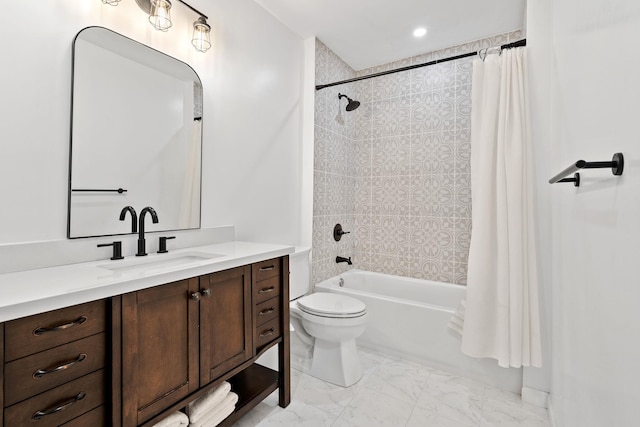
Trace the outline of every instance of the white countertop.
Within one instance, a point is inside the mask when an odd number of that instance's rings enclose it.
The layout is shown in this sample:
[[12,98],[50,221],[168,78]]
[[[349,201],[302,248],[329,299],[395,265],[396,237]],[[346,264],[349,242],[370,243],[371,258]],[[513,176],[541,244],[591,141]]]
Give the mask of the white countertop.
[[[108,259],[104,260],[2,274],[0,274],[0,322],[114,296],[155,286],[257,262],[293,253],[295,247],[279,245],[236,241],[174,250],[166,254],[150,254],[145,257],[128,257],[123,260],[112,261]],[[132,268],[119,271],[109,269],[114,267],[127,266],[133,263],[156,265],[152,268]],[[180,265],[162,265],[162,261],[176,260],[182,256],[186,261]],[[210,255],[215,257],[205,258]]]

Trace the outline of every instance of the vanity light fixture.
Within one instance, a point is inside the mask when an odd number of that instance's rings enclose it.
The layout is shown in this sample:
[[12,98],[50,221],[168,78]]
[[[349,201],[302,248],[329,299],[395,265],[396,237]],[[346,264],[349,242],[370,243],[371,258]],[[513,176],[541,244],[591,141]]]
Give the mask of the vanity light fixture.
[[149,21],[154,28],[160,31],[166,32],[170,28],[172,24],[171,20],[170,11],[172,5],[170,0],[150,0],[150,4]]
[[[172,25],[170,10],[172,6],[171,0],[135,0],[139,7],[149,15],[149,23],[156,29],[160,31],[166,32]],[[200,16],[193,24],[194,31],[191,42],[195,49],[200,52],[206,52],[211,46],[210,36],[211,28],[206,22],[207,16],[203,14],[183,0],[177,0]],[[120,0],[102,0],[103,4],[108,4],[114,6],[118,4]]]
[[202,16],[201,16],[193,23],[194,31],[193,30],[192,44],[198,52],[205,52],[211,47],[210,36],[211,27],[206,23],[206,19]]

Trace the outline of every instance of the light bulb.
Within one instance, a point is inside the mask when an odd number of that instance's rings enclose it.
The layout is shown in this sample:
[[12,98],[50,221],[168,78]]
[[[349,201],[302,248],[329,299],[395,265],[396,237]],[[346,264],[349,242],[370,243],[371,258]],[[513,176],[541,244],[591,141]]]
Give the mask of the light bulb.
[[172,24],[170,15],[171,3],[169,0],[151,0],[151,6],[149,18],[149,21],[154,28],[160,31],[166,32],[170,28]]
[[196,50],[201,52],[205,52],[211,47],[210,36],[211,27],[206,23],[205,17],[201,17],[193,23],[194,30],[192,40],[192,44]]

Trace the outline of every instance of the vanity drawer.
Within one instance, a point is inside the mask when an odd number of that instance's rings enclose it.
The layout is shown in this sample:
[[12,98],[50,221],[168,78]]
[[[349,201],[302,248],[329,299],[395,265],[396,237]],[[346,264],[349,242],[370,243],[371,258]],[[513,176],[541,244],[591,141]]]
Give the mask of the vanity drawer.
[[96,408],[104,403],[104,378],[103,371],[101,370],[58,387],[27,400],[9,407],[5,409],[5,426],[36,426],[41,427],[58,426]]
[[256,327],[254,337],[255,347],[258,349],[264,345],[279,337],[281,332],[280,327],[280,320],[281,319],[277,318]]
[[105,330],[105,322],[106,300],[101,300],[14,320],[5,324],[5,361],[10,361],[102,332]]
[[271,277],[280,276],[281,269],[280,265],[281,261],[280,257],[252,264],[252,270],[253,278],[254,282],[258,282],[267,279]]
[[105,410],[104,406],[100,406],[60,426],[63,427],[106,427],[105,416]]
[[10,405],[47,390],[102,368],[105,364],[105,334],[102,333],[83,339],[7,363],[5,367],[5,378],[4,382],[5,398],[5,405]]
[[275,318],[278,318],[280,313],[280,298],[273,298],[268,300],[254,306],[254,317],[256,320],[256,325],[261,325]]
[[280,295],[280,290],[281,284],[280,277],[276,276],[253,284],[253,304],[256,305],[261,303],[267,300],[275,297]]

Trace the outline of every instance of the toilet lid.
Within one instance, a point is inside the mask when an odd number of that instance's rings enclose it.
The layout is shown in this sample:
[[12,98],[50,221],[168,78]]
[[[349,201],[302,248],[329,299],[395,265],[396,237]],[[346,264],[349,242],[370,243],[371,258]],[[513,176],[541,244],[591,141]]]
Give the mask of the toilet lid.
[[298,306],[301,310],[310,314],[328,317],[357,317],[363,315],[366,311],[366,305],[362,302],[354,298],[348,296],[325,292],[318,292],[301,298],[297,300]]

